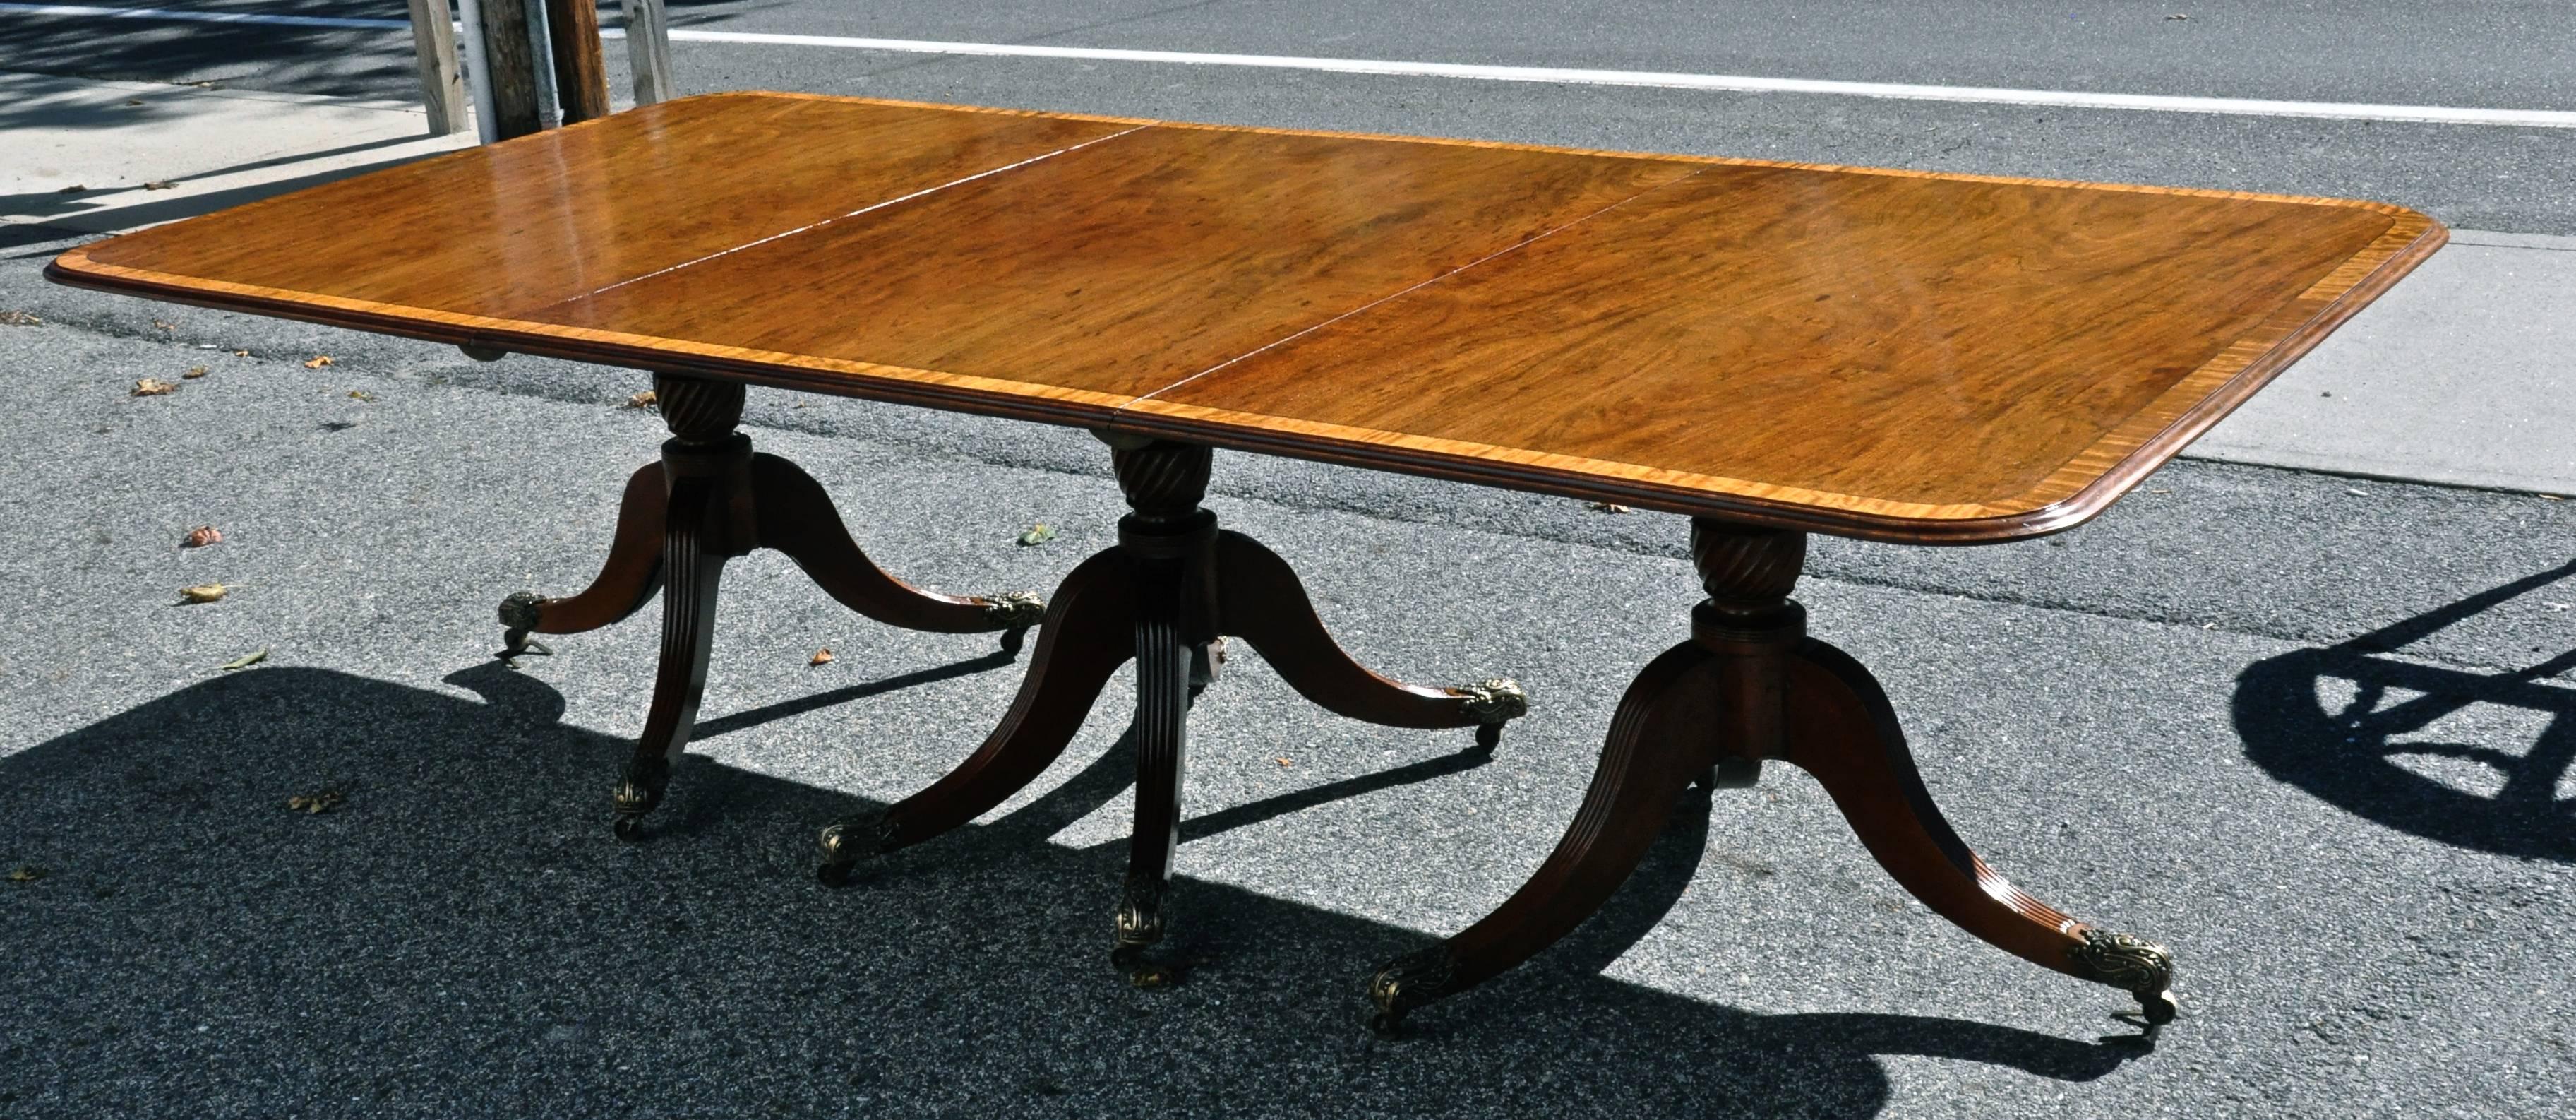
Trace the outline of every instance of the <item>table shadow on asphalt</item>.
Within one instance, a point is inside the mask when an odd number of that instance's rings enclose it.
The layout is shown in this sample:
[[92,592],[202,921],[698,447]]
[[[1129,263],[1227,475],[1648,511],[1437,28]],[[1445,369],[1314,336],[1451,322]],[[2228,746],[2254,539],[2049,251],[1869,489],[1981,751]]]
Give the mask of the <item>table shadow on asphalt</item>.
[[[540,680],[487,662],[445,678],[485,703],[319,668],[257,668],[205,681],[0,761],[0,814],[42,879],[0,885],[0,942],[13,946],[0,1003],[47,1013],[6,1017],[1,1109],[16,1115],[276,1112],[328,1102],[333,1110],[740,1115],[745,1110],[1097,1115],[1140,1106],[1198,1114],[1872,1115],[1892,1097],[1879,1055],[1930,1055],[2080,1082],[2147,1052],[2136,1037],[2073,1040],[1958,1019],[1843,1013],[1760,1015],[1669,995],[1595,974],[1655,926],[1699,865],[1710,803],[1695,797],[1611,907],[1534,964],[1416,1018],[1415,1038],[1380,1044],[1361,1030],[1361,979],[1373,963],[1427,943],[1424,935],[1198,880],[1175,884],[1171,952],[1193,971],[1170,991],[1132,991],[1107,967],[1107,936],[1124,841],[1075,850],[1046,837],[1120,795],[1133,760],[1128,740],[1019,812],[891,857],[860,886],[832,893],[811,881],[808,840],[819,823],[880,804],[699,759],[685,763],[646,843],[621,847],[606,836],[605,792],[630,743],[559,723],[565,700]],[[1367,790],[1458,775],[1480,760],[1455,754],[1219,812],[1183,826],[1193,839]],[[289,811],[286,798],[329,789],[346,800],[327,814]],[[780,706],[707,721],[713,735],[791,714]],[[823,695],[827,703],[919,682],[896,678]],[[997,669],[991,655],[910,677]]]
[[[2512,671],[2484,672],[2397,658],[2409,646],[2501,604],[2576,576],[2574,560],[2332,645],[2303,649],[2258,661],[2239,675],[2233,703],[2234,721],[2249,758],[2269,773],[2357,816],[2442,843],[2523,858],[2576,862],[2576,801],[2557,792],[2576,768],[2576,690],[2549,679],[2576,669],[2576,649]],[[2548,714],[2548,729],[2521,754],[2494,745],[2400,739],[2477,703],[2501,705]],[[2496,784],[2490,794],[2436,780],[2402,763],[2411,758],[2479,769]]]

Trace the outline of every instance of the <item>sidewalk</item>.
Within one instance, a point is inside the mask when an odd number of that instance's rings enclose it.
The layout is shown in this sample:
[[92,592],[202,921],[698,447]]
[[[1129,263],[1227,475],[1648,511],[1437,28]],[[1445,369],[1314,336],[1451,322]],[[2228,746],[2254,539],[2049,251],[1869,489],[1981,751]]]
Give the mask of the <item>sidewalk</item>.
[[[2576,238],[2454,230],[2450,246],[2340,330],[2191,449],[2191,457],[2393,479],[2560,494],[2576,493],[2576,327]],[[0,165],[0,223],[31,223],[84,234],[114,232],[221,208],[472,143],[470,133],[430,138],[417,105],[0,73],[0,130],[13,150],[34,153]]]
[[82,233],[111,233],[203,213],[472,144],[473,133],[429,136],[424,111],[416,104],[134,82],[108,82],[0,72],[0,129],[9,156],[0,160],[0,223],[35,223]]

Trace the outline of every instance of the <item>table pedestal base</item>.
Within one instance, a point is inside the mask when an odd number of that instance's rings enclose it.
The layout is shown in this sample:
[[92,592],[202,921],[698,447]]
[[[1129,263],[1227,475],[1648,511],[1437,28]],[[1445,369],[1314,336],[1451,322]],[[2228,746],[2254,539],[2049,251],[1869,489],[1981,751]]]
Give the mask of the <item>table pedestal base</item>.
[[1476,727],[1479,748],[1493,749],[1503,723],[1527,711],[1519,686],[1501,678],[1459,688],[1431,688],[1390,681],[1355,662],[1327,633],[1288,563],[1246,536],[1218,529],[1215,514],[1199,507],[1211,473],[1210,448],[1164,441],[1111,440],[1116,473],[1134,513],[1121,519],[1119,543],[1085,560],[1052,596],[1024,684],[1000,725],[971,757],[933,785],[875,815],[852,817],[822,830],[818,876],[828,884],[844,883],[859,860],[928,840],[993,809],[1044,771],[1069,743],[1112,673],[1131,658],[1137,663],[1137,782],[1129,870],[1115,923],[1113,962],[1141,986],[1166,983],[1174,973],[1143,958],[1164,933],[1163,907],[1179,825],[1187,711],[1197,690],[1215,677],[1224,635],[1245,639],[1304,697],[1339,715],[1387,726],[1413,728]]
[[1804,560],[1803,533],[1739,526],[1703,518],[1693,521],[1692,551],[1709,598],[1693,610],[1693,637],[1652,661],[1621,698],[1595,777],[1570,829],[1533,877],[1493,913],[1441,944],[1390,962],[1376,973],[1370,985],[1376,1031],[1392,1035],[1409,1012],[1512,968],[1575,929],[1631,875],[1690,784],[1752,784],[1764,759],[1781,759],[1810,772],[1829,793],[1875,859],[1915,897],[1968,932],[2036,964],[2133,992],[2151,1026],[2174,1018],[2171,953],[2158,944],[2082,924],[2019,889],[1987,866],[1946,824],[1920,777],[1883,689],[1857,661],[1830,645],[1805,636],[1804,609],[1788,598]]
[[955,597],[918,590],[875,566],[851,537],[822,486],[787,460],[751,451],[749,437],[736,431],[744,400],[743,384],[657,376],[657,404],[674,437],[664,444],[662,460],[636,470],[626,486],[608,558],[591,586],[568,598],[543,598],[529,592],[513,593],[498,608],[506,633],[502,658],[548,652],[529,635],[579,633],[621,621],[663,592],[663,640],[645,730],[614,791],[612,829],[621,840],[637,838],[641,819],[662,801],[673,766],[690,736],[706,678],[719,580],[725,561],[766,546],[784,552],[833,598],[865,616],[906,629],[950,633],[1001,632],[1003,648],[1014,651],[1044,610],[1037,596]]

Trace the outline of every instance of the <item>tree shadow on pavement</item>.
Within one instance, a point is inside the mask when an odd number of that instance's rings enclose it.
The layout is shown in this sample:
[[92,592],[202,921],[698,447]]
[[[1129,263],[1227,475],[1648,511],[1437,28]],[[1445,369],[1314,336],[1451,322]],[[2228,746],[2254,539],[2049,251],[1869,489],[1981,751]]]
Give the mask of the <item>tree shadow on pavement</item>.
[[[2575,560],[2331,646],[2301,650],[2256,662],[2239,675],[2234,701],[2234,721],[2249,758],[2269,773],[2341,808],[2389,827],[2452,845],[2523,858],[2576,862],[2576,797],[2562,792],[2576,770],[2576,683],[2550,680],[2576,669],[2576,650],[2566,651],[2518,670],[2485,673],[2401,659],[2404,648],[2454,624],[2576,575]],[[2547,728],[2530,743],[2453,742],[2416,737],[2440,721],[2482,706],[2515,708],[2548,716]]]
[[[1022,810],[905,853],[872,884],[831,892],[812,881],[810,839],[819,823],[881,805],[692,757],[645,843],[619,846],[607,836],[603,791],[630,744],[562,723],[563,698],[539,680],[490,664],[448,677],[481,701],[314,668],[259,668],[217,677],[0,761],[0,861],[42,874],[0,884],[1,1113],[16,1115],[952,1115],[1857,1116],[1879,1112],[1891,1095],[1879,1054],[1935,1054],[2069,1081],[2099,1078],[2139,1051],[1965,1021],[1861,1014],[1756,1015],[1603,978],[1597,971],[1655,925],[1697,868],[1708,803],[1694,798],[1625,893],[1542,961],[1419,1017],[1422,1037],[1381,1044],[1362,1030],[1362,982],[1373,963],[1428,943],[1422,935],[1197,879],[1176,884],[1204,961],[1183,986],[1154,993],[1129,989],[1107,963],[1109,915],[1124,862],[1123,842],[1077,851],[1044,838],[1125,787],[1128,750],[1115,750]],[[1193,836],[1299,809],[1309,791],[1196,820]],[[1473,762],[1440,758],[1356,781],[1391,784],[1452,774]],[[292,810],[287,799],[335,794],[328,812]]]

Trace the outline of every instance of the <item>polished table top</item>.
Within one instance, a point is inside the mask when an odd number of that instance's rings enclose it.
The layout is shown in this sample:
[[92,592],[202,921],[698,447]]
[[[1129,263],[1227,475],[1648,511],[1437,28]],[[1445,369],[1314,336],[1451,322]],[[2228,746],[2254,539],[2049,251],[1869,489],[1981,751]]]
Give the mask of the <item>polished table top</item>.
[[67,252],[48,271],[57,281],[440,341],[1148,434],[1873,539],[1955,543],[2038,535],[2094,515],[2442,244],[2444,229],[2421,213],[2377,203],[1198,125],[767,93],[699,96],[353,178]]

